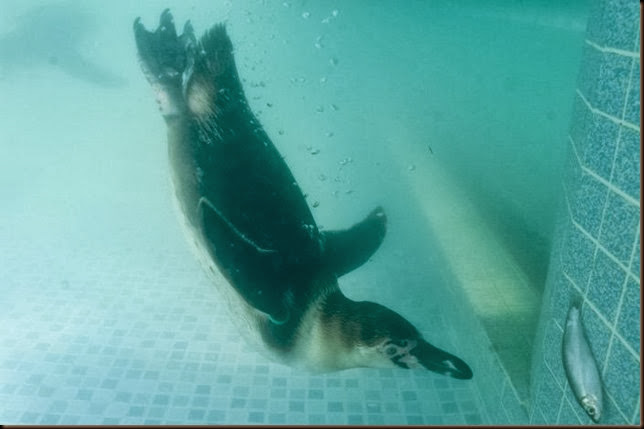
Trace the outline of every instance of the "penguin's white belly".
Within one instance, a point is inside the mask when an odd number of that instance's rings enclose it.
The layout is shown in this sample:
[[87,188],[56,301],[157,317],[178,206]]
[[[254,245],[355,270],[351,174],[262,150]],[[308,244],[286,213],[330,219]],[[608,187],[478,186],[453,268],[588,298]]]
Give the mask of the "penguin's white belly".
[[260,325],[265,322],[267,316],[250,306],[237,292],[223,275],[211,257],[202,240],[202,235],[190,223],[182,208],[176,193],[176,187],[171,179],[173,202],[176,215],[181,225],[185,237],[193,253],[225,302],[228,313],[233,324],[251,347],[275,360],[281,360],[276,354],[266,347],[260,332]]

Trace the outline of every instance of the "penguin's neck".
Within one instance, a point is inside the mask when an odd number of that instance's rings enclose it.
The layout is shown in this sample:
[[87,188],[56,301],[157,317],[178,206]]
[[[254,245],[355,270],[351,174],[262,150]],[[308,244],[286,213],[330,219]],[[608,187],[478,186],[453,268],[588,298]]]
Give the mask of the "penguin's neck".
[[319,372],[324,372],[364,366],[364,355],[366,346],[363,342],[364,332],[364,319],[362,303],[353,301],[343,295],[339,289],[335,288],[322,297],[318,301],[303,318],[299,331],[298,340],[295,349],[293,365],[305,367],[310,371]]
[[354,301],[348,298],[338,289],[326,296],[320,308],[320,322],[328,331],[330,336],[337,338],[345,344],[347,348],[359,345],[368,345],[373,339],[373,316],[370,312],[372,303],[364,301]]

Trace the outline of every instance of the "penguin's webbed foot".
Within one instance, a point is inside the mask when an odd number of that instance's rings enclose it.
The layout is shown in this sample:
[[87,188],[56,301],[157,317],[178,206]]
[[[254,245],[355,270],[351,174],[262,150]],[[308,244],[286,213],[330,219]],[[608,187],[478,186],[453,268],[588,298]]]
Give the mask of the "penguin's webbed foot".
[[139,17],[135,20],[133,26],[137,48],[144,73],[151,85],[158,84],[167,89],[172,88],[180,90],[189,76],[194,62],[195,49],[197,44],[192,25],[187,21],[181,35],[177,36],[173,18],[170,12],[167,8],[161,15],[158,28],[153,32],[146,30]]

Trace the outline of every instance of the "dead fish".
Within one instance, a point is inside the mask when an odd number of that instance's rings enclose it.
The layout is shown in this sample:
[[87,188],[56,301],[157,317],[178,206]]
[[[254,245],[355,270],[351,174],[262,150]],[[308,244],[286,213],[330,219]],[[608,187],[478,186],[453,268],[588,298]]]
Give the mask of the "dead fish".
[[590,348],[581,320],[581,306],[578,299],[571,306],[568,313],[562,344],[563,363],[568,381],[579,403],[596,424],[601,418],[603,407],[602,385],[597,365]]

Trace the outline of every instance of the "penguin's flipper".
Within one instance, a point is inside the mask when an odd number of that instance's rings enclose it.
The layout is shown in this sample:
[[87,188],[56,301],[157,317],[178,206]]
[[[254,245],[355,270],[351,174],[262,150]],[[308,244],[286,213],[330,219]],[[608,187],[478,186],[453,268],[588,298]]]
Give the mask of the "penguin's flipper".
[[252,306],[258,310],[268,314],[272,321],[277,324],[285,323],[289,317],[289,297],[284,284],[279,277],[279,273],[283,258],[276,250],[264,249],[252,241],[236,228],[210,201],[203,197],[199,200],[198,209],[202,230],[209,253],[227,279],[242,297]]
[[343,275],[357,268],[366,262],[378,248],[383,241],[386,231],[386,217],[383,208],[378,205],[365,219],[346,230],[338,231],[325,231],[321,232],[324,245],[324,252],[323,256],[324,264],[338,277]]

